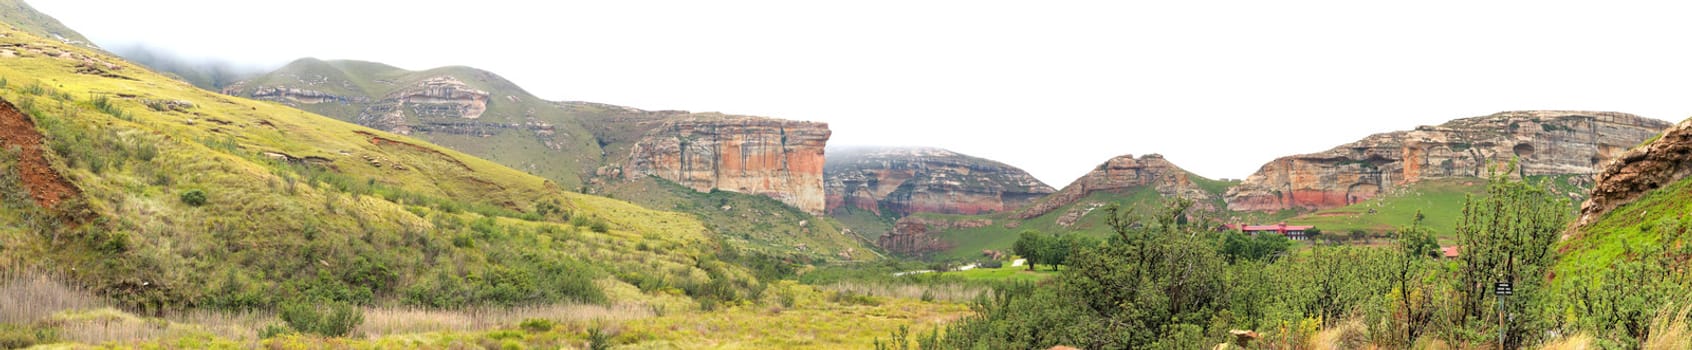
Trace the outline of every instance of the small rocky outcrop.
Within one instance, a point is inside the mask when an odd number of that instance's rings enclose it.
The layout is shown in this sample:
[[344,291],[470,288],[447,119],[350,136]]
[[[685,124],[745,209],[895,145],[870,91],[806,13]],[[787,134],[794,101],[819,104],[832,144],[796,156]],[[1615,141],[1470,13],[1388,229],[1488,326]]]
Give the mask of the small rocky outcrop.
[[936,148],[847,148],[831,151],[824,170],[828,209],[831,213],[847,209],[866,210],[880,214],[883,207],[901,217],[916,213],[974,214],[1007,211],[1021,207],[1055,190],[1022,170],[1005,164]]
[[1322,152],[1284,157],[1271,161],[1226,194],[1228,208],[1237,211],[1275,211],[1289,209],[1317,210],[1340,207],[1360,202],[1404,185],[1427,179],[1455,177],[1485,177],[1490,166],[1519,158],[1519,175],[1593,174],[1602,163],[1617,156],[1670,125],[1665,122],[1624,113],[1573,111],[1516,111],[1456,120],[1437,126],[1425,126],[1412,130],[1378,134]]
[[906,255],[918,255],[950,249],[952,244],[939,238],[937,234],[946,230],[952,229],[985,227],[992,224],[992,220],[984,219],[952,220],[935,219],[913,216],[903,218],[895,222],[894,229],[881,235],[877,240],[877,246],[894,253]]
[[1062,207],[1075,203],[1093,192],[1151,187],[1164,197],[1181,197],[1191,199],[1201,208],[1214,209],[1215,194],[1206,191],[1192,181],[1190,173],[1168,161],[1160,154],[1150,154],[1137,158],[1127,154],[1109,160],[1057,192],[1012,215],[1015,219],[1028,219],[1040,216]]
[[823,173],[825,146],[832,132],[823,123],[713,114],[695,114],[666,120],[648,132],[631,147],[624,175],[629,177],[644,176],[657,176],[699,191],[721,190],[768,196],[813,214],[824,213]]
[[233,95],[243,95],[254,99],[265,100],[289,104],[298,104],[343,103],[368,103],[367,99],[360,97],[345,97],[314,90],[274,86],[267,87],[261,86],[248,93],[243,94],[239,87],[224,88],[223,93]]
[[1590,197],[1582,206],[1577,226],[1585,226],[1598,220],[1605,214],[1619,206],[1636,200],[1650,191],[1675,183],[1692,175],[1692,118],[1671,127],[1656,140],[1625,152],[1606,164],[1598,176]]

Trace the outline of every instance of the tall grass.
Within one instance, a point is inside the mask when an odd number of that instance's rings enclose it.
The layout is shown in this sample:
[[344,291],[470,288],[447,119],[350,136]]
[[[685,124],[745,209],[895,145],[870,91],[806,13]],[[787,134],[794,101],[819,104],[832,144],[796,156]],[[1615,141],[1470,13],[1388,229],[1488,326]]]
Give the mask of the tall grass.
[[415,308],[373,308],[365,310],[365,322],[354,332],[373,338],[391,335],[436,332],[467,332],[482,331],[503,327],[514,327],[525,320],[540,319],[565,322],[572,321],[619,321],[646,318],[656,316],[648,306],[632,304],[622,304],[611,306],[589,305],[549,305],[502,308],[471,308],[459,310],[435,310]]
[[53,315],[66,310],[89,310],[110,306],[89,291],[59,283],[57,278],[45,273],[27,272],[8,272],[0,275],[0,322],[21,324],[48,321]]
[[1672,304],[1659,310],[1651,325],[1649,338],[1641,344],[1641,349],[1656,350],[1681,350],[1692,349],[1692,324],[1689,324],[1688,317],[1692,315],[1692,303],[1688,303],[1677,308]]
[[[53,274],[34,272],[8,272],[0,276],[0,324],[52,329],[58,340],[86,344],[138,344],[191,336],[213,336],[220,339],[234,340],[253,348],[260,345],[260,333],[265,327],[283,324],[273,311],[253,310],[237,312],[201,309],[165,312],[161,317],[143,317],[115,307],[113,303],[88,290],[67,284]],[[352,334],[373,338],[395,335],[437,332],[477,332],[516,326],[525,320],[540,319],[562,322],[577,321],[621,321],[654,317],[652,308],[640,304],[592,305],[561,304],[518,307],[482,307],[447,310],[395,307],[364,308],[365,321]]]

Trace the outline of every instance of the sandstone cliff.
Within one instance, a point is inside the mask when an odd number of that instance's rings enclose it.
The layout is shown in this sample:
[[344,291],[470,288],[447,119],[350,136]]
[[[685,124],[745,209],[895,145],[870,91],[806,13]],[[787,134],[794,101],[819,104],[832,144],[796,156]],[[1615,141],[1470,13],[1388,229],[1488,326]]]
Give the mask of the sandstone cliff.
[[1657,139],[1645,145],[1627,151],[1606,164],[1602,171],[1597,175],[1597,183],[1587,201],[1583,203],[1577,226],[1584,226],[1594,222],[1610,211],[1623,204],[1634,201],[1650,191],[1675,183],[1692,175],[1692,118],[1671,127]]
[[765,118],[708,114],[696,114],[666,120],[646,133],[630,150],[627,166],[623,171],[626,176],[655,176],[670,180],[699,191],[710,191],[715,189],[768,196],[814,214],[822,213],[825,209],[823,185],[823,173],[825,145],[831,133],[825,123],[794,121]]
[[1190,174],[1157,154],[1149,154],[1138,158],[1128,155],[1119,156],[1111,159],[1057,192],[1012,215],[1016,219],[1031,219],[1076,202],[1094,192],[1126,190],[1141,188],[1151,188],[1166,197],[1182,197],[1194,200],[1199,208],[1215,209],[1216,195],[1197,185]]
[[1007,211],[1021,207],[1055,190],[1020,169],[1001,163],[936,148],[871,148],[861,147],[832,150],[824,169],[828,211],[833,212],[850,209],[866,210],[880,214],[885,209],[900,217],[920,212],[954,214],[972,214]]
[[1424,126],[1413,130],[1378,134],[1322,152],[1284,157],[1270,162],[1226,193],[1228,209],[1239,211],[1275,211],[1287,209],[1315,210],[1339,207],[1363,201],[1405,184],[1433,178],[1486,176],[1489,165],[1520,158],[1520,175],[1594,174],[1597,167],[1670,125],[1666,122],[1622,113],[1571,111],[1517,111],[1455,120],[1438,126]]

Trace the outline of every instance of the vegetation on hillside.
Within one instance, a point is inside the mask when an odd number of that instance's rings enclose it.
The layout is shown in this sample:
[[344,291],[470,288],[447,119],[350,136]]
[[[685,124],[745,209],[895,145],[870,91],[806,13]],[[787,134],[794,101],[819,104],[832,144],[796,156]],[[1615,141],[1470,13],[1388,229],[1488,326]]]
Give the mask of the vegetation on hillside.
[[[0,270],[53,270],[146,314],[184,308],[264,309],[295,301],[446,307],[574,302],[597,303],[643,302],[673,295],[688,296],[679,309],[755,299],[763,288],[748,269],[718,259],[721,245],[700,222],[687,215],[649,210],[624,202],[566,191],[553,182],[430,144],[265,103],[242,100],[203,91],[96,52],[37,38],[12,29],[0,29],[0,41],[15,50],[15,56],[0,58],[0,95],[32,119],[37,130],[8,130],[43,134],[51,168],[76,188],[78,195],[52,206],[8,199],[0,212]],[[29,193],[17,176],[0,175],[0,194]],[[621,284],[641,291],[618,299],[604,291]]]
[[[1145,215],[1113,207],[1106,210],[1113,235],[1103,243],[1074,249],[1056,282],[1042,287],[1027,285],[1001,287],[989,298],[977,301],[976,314],[943,328],[937,348],[1044,348],[1062,344],[1092,349],[1127,348],[1201,349],[1238,340],[1232,330],[1251,330],[1260,335],[1251,346],[1269,348],[1318,346],[1407,348],[1440,347],[1522,347],[1579,342],[1627,348],[1675,343],[1661,334],[1685,334],[1685,316],[1664,305],[1685,305],[1684,276],[1651,260],[1622,265],[1618,273],[1568,276],[1551,273],[1561,260],[1555,243],[1569,217],[1567,200],[1546,187],[1498,177],[1491,179],[1483,194],[1465,198],[1454,234],[1464,247],[1458,259],[1435,260],[1431,232],[1412,217],[1397,230],[1398,244],[1390,247],[1320,246],[1295,254],[1231,255],[1252,250],[1230,248],[1228,233],[1212,232],[1203,221],[1184,225],[1191,204],[1178,202]],[[1556,288],[1552,285],[1569,278],[1579,281],[1603,280],[1600,288]],[[1494,296],[1493,283],[1513,283],[1512,296]],[[1651,288],[1655,292],[1641,292],[1627,285]]]

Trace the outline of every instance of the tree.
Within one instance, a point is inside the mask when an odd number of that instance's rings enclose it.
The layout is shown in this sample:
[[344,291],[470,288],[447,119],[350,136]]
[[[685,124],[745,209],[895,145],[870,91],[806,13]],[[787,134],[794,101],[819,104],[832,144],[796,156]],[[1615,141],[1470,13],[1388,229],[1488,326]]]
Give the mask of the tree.
[[1428,258],[1436,258],[1440,256],[1440,250],[1437,242],[1431,233],[1420,225],[1424,217],[1421,212],[1417,211],[1410,226],[1398,228],[1396,246],[1397,253],[1393,257],[1393,270],[1390,275],[1396,293],[1397,313],[1393,320],[1396,325],[1404,330],[1403,346],[1408,346],[1418,338],[1433,320],[1433,291],[1423,280]]
[[1050,251],[1048,247],[1048,241],[1045,235],[1035,230],[1025,230],[1020,233],[1018,240],[1013,245],[1012,249],[1014,253],[1024,258],[1028,264],[1028,270],[1033,271],[1037,263],[1041,263],[1045,261],[1045,255]]
[[[1552,247],[1567,224],[1570,206],[1565,198],[1554,194],[1544,187],[1529,185],[1506,177],[1517,164],[1513,161],[1492,176],[1484,196],[1477,198],[1472,195],[1466,200],[1456,231],[1464,250],[1458,262],[1458,271],[1453,288],[1458,294],[1458,317],[1469,330],[1485,330],[1484,334],[1499,333],[1494,327],[1503,327],[1503,345],[1508,348],[1518,348],[1528,343],[1538,330],[1547,328],[1545,316],[1530,306],[1540,305],[1549,294],[1541,288],[1551,267],[1556,261],[1558,255]],[[1493,283],[1513,283],[1514,295],[1496,300],[1492,294]]]
[[1291,246],[1290,240],[1280,234],[1264,234],[1252,235],[1237,231],[1231,231],[1223,234],[1220,251],[1230,264],[1248,260],[1271,262],[1283,255]]

